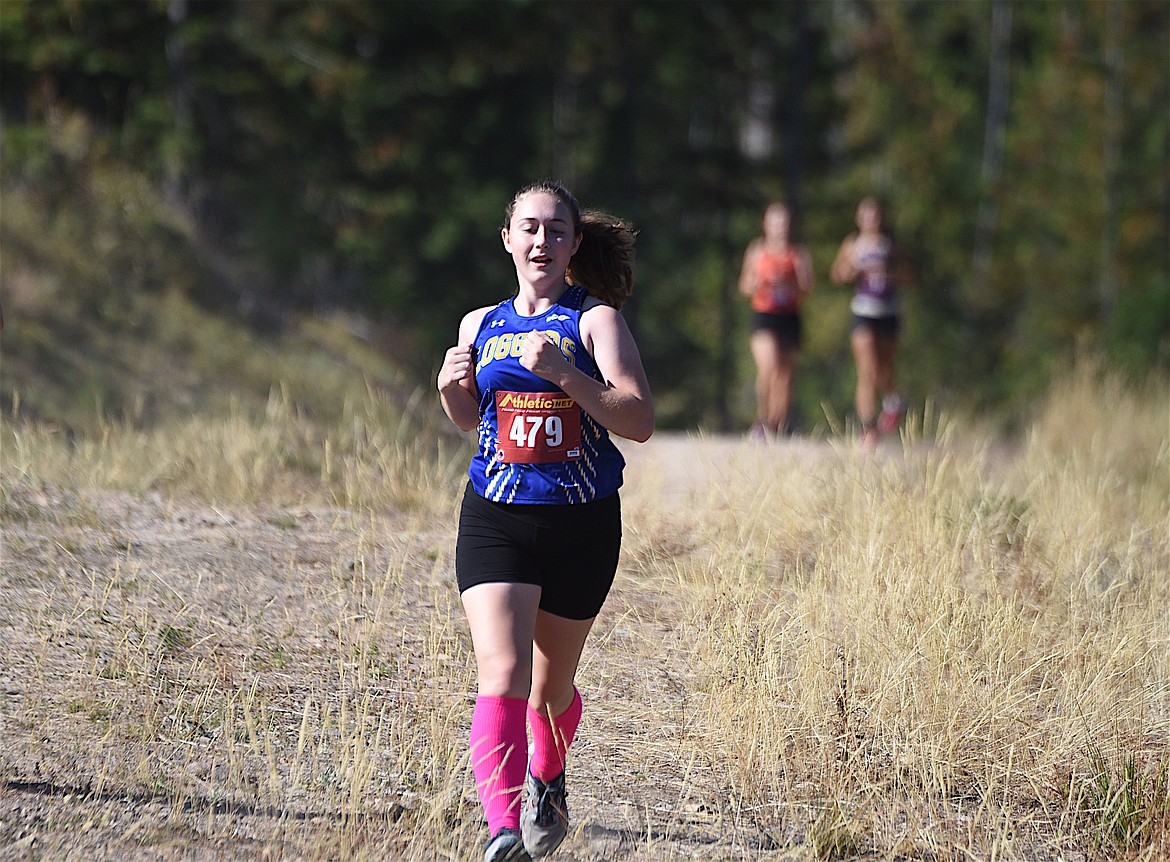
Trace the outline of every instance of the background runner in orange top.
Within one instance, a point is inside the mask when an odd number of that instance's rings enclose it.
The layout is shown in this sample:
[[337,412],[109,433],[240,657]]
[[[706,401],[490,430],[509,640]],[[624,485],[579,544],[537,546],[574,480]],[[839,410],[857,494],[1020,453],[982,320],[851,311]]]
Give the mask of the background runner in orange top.
[[774,201],[766,209],[762,221],[763,234],[751,241],[745,252],[739,282],[740,293],[750,298],[752,311],[750,345],[756,368],[757,421],[751,431],[753,438],[770,439],[789,430],[792,385],[802,337],[801,306],[814,286],[810,257],[805,247],[792,240],[790,211],[784,203]]

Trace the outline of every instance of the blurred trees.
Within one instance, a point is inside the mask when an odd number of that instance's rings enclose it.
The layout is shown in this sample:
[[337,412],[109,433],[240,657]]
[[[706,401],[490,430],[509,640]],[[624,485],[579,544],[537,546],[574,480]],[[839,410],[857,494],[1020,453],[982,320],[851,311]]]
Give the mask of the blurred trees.
[[[586,206],[613,210],[639,226],[639,290],[629,308],[665,422],[686,427],[735,425],[751,410],[743,307],[732,291],[740,255],[770,197],[788,198],[813,252],[818,276],[798,397],[807,425],[820,419],[822,402],[847,413],[852,371],[847,349],[847,293],[827,282],[827,268],[862,195],[875,192],[887,202],[890,225],[914,253],[919,284],[909,303],[903,376],[912,397],[990,407],[1027,397],[1045,384],[1052,362],[1086,340],[1138,373],[1170,361],[1170,134],[1168,130],[1170,9],[1164,2],[869,2],[616,2],[300,0],[7,1],[0,5],[0,118],[3,122],[3,191],[42,209],[49,224],[83,197],[70,185],[102,167],[136,171],[159,188],[187,228],[163,221],[144,228],[189,243],[187,290],[234,307],[319,310],[345,305],[395,320],[416,334],[417,372],[430,374],[464,310],[506,296],[514,282],[497,236],[504,203],[517,186],[544,176],[564,179]],[[0,239],[35,266],[54,267],[54,254],[14,238],[0,214]]]

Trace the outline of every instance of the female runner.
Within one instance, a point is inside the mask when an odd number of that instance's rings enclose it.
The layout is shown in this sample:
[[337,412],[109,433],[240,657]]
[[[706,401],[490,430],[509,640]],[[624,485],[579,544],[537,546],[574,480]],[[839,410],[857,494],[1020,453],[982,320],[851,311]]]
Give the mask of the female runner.
[[552,852],[568,833],[564,762],[581,718],[583,702],[573,682],[586,638],[614,580],[621,538],[620,488],[625,464],[609,433],[641,442],[649,438],[655,422],[651,394],[635,342],[619,310],[632,291],[634,231],[620,219],[582,211],[570,192],[555,183],[538,183],[521,189],[506,207],[501,236],[515,266],[518,292],[498,305],[471,310],[459,325],[458,343],[447,351],[437,381],[442,407],[461,430],[478,429],[478,447],[472,459],[458,529],[455,570],[477,662],[478,693],[470,730],[471,761],[489,830],[484,862],[538,858]]
[[[876,445],[879,435],[892,433],[897,428],[904,410],[904,404],[894,380],[900,322],[899,286],[906,280],[904,259],[889,235],[883,231],[881,206],[874,197],[866,197],[859,204],[856,215],[857,232],[850,235],[842,243],[830,271],[831,278],[838,283],[854,283],[855,291],[851,304],[853,319],[851,339],[857,374],[855,407],[861,426],[861,443],[870,450]],[[880,415],[878,397],[882,398]]]
[[805,247],[792,241],[790,233],[791,215],[785,203],[773,202],[766,208],[763,219],[763,235],[753,240],[746,249],[738,285],[741,293],[750,298],[752,311],[750,347],[757,369],[756,384],[757,422],[752,431],[752,436],[767,439],[782,435],[788,429],[793,377],[802,338],[801,306],[813,288],[811,259]]

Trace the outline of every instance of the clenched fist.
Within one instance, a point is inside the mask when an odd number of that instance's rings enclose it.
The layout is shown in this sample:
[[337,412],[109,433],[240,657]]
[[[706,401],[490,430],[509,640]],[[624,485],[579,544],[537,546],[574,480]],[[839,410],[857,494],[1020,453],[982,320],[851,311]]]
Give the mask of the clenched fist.
[[453,346],[447,350],[437,378],[437,387],[440,392],[445,392],[456,386],[462,386],[469,389],[469,382],[474,381],[474,352],[471,344]]
[[569,365],[568,361],[558,345],[544,333],[533,330],[526,335],[519,359],[522,366],[543,379],[558,384]]

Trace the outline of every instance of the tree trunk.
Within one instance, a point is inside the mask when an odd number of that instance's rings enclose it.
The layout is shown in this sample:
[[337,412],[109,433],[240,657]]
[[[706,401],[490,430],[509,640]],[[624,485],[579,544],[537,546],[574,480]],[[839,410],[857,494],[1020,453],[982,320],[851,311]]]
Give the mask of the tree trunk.
[[976,218],[974,242],[972,257],[971,297],[978,306],[987,307],[986,295],[998,209],[996,198],[998,184],[1002,174],[1004,141],[1009,95],[1010,44],[1012,12],[1009,0],[996,0],[992,8],[992,20],[989,57],[989,77],[988,96],[981,175],[981,196]]
[[186,190],[186,166],[184,155],[185,144],[191,134],[192,114],[191,80],[181,31],[187,20],[188,0],[169,0],[167,11],[170,27],[166,38],[165,49],[170,76],[170,99],[173,122],[172,132],[178,145],[173,150],[166,169],[165,192],[168,202],[173,206],[187,209]]
[[1117,282],[1115,262],[1115,253],[1117,229],[1117,182],[1120,148],[1123,94],[1121,37],[1123,5],[1115,2],[1107,4],[1105,42],[1105,59],[1106,81],[1104,113],[1104,150],[1103,157],[1104,187],[1101,265],[1099,291],[1100,307],[1099,312],[1102,325],[1108,325],[1112,318],[1117,299]]
[[788,108],[785,132],[785,194],[794,224],[799,228],[803,224],[805,159],[809,134],[806,127],[805,104],[811,64],[811,33],[808,21],[807,0],[796,0],[792,6],[793,22],[793,43],[790,50],[791,64],[791,76],[787,104]]

